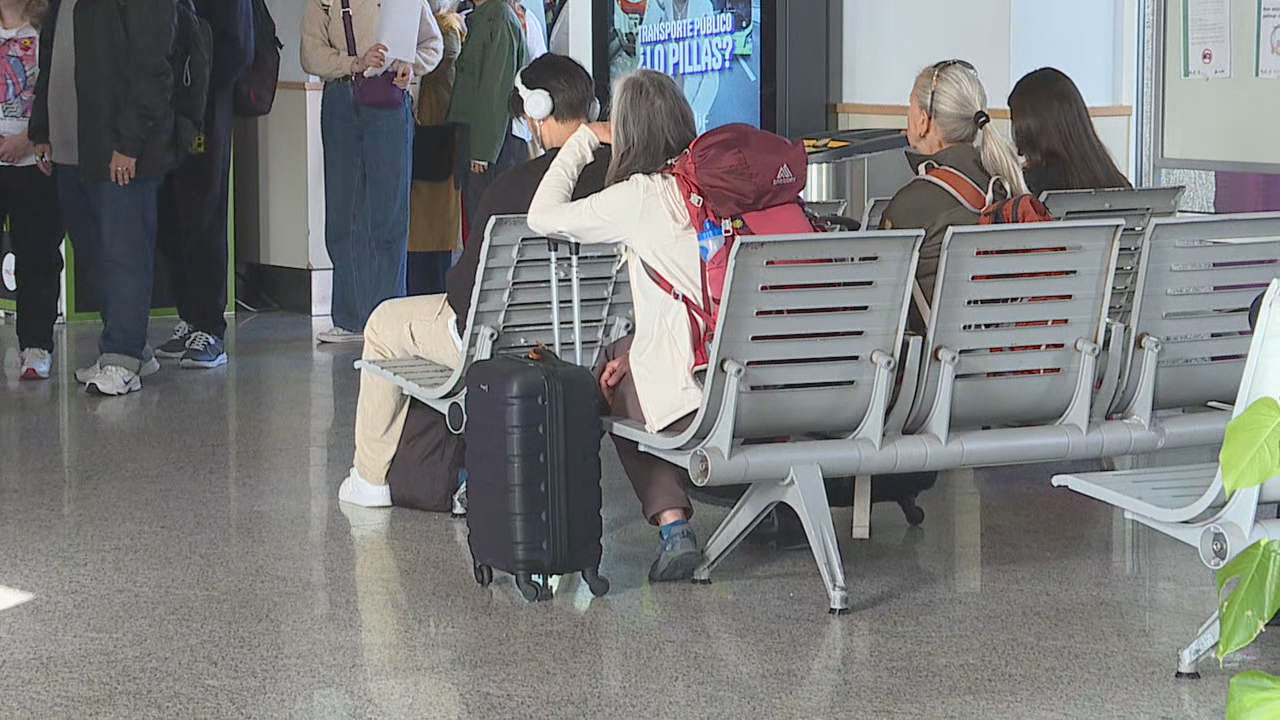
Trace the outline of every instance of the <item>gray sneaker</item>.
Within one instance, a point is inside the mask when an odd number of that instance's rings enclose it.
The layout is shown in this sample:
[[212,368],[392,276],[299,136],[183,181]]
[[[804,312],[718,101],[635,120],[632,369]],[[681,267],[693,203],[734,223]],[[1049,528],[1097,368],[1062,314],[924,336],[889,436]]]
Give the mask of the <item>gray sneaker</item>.
[[190,335],[187,341],[187,349],[181,360],[181,367],[185,369],[212,369],[228,363],[228,357],[222,340],[210,334],[198,331]]
[[170,337],[166,342],[154,350],[154,356],[165,359],[179,359],[183,358],[188,348],[188,344],[191,337],[196,331],[195,327],[191,325],[184,320],[180,320]]
[[693,529],[686,524],[673,530],[669,536],[661,542],[659,555],[652,565],[649,575],[650,581],[655,583],[685,581],[691,580],[694,571],[703,559]]

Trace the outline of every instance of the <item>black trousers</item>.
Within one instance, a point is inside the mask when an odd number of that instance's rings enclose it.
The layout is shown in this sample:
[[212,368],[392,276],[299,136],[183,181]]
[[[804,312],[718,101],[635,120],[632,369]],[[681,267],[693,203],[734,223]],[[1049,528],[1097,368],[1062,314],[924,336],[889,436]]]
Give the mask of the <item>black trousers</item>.
[[210,98],[202,141],[167,178],[160,191],[158,250],[164,258],[179,315],[198,330],[222,338],[226,330],[228,255],[228,204],[233,128],[232,95],[229,91]]
[[527,161],[529,151],[528,144],[522,139],[508,132],[500,151],[497,161],[491,164],[484,173],[467,172],[463,185],[464,206],[466,222],[471,226],[480,207],[481,200],[485,192],[501,174]]
[[60,294],[60,275],[63,265],[60,247],[64,235],[59,208],[57,187],[53,178],[46,176],[35,166],[20,167],[0,166],[0,217],[7,217],[12,246],[15,256],[15,271],[18,285],[16,296],[18,309],[17,332],[21,349],[36,348],[52,351],[54,347],[53,329],[58,313],[57,306]]

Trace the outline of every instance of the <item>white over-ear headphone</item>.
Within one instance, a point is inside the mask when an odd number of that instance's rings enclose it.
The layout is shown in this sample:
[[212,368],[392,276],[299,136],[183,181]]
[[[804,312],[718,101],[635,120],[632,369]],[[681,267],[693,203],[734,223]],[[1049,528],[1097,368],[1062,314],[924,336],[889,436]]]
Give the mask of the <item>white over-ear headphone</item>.
[[544,89],[529,90],[522,82],[522,71],[516,75],[515,84],[517,91],[521,97],[525,113],[535,121],[542,121],[552,116],[554,109],[554,102],[550,93]]
[[[554,101],[551,94],[546,89],[537,89],[531,90],[524,85],[521,70],[515,78],[515,87],[521,98],[525,113],[534,120],[540,122],[552,116],[554,112]],[[588,111],[588,120],[592,122],[598,120],[601,110],[600,100],[593,95],[591,105]]]

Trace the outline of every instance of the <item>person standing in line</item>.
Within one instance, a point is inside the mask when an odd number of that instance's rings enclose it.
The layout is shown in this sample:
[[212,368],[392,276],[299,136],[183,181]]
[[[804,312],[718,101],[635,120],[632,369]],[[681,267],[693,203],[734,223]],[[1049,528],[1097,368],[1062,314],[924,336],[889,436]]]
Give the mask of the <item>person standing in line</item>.
[[54,163],[62,212],[83,271],[90,273],[103,318],[98,360],[76,373],[89,391],[114,397],[142,389],[140,377],[155,369],[145,356],[152,291],[156,236],[157,193],[162,179],[175,164],[173,95],[174,73],[169,59],[175,44],[177,10],[174,0],[130,0],[124,3],[95,0],[53,0],[42,27],[39,45],[39,74],[29,133],[40,164]]
[[234,85],[253,61],[254,33],[251,0],[194,0],[197,13],[211,25],[214,40],[210,86],[204,129],[181,163],[160,188],[158,248],[166,260],[180,320],[169,340],[154,351],[157,358],[180,359],[183,368],[213,368],[227,363],[225,347],[228,259],[228,200],[230,177],[233,117],[232,104]]
[[422,78],[415,117],[418,128],[415,144],[424,143],[427,148],[415,147],[415,176],[412,188],[407,290],[409,296],[430,295],[444,292],[446,275],[451,267],[454,252],[460,245],[462,217],[459,164],[460,151],[457,127],[446,122],[456,75],[456,62],[466,36],[465,22],[456,9],[457,0],[430,0],[443,40],[443,56],[439,66]]
[[468,35],[457,63],[457,76],[448,120],[465,127],[471,169],[464,190],[464,209],[467,214],[475,212],[485,191],[497,176],[523,160],[522,151],[511,142],[509,101],[516,74],[527,62],[528,50],[524,30],[509,0],[475,0],[475,8],[467,17]]
[[57,316],[62,260],[59,248],[63,233],[57,202],[57,188],[49,164],[38,164],[28,132],[38,74],[39,25],[49,7],[47,0],[0,0],[0,73],[5,78],[0,90],[0,217],[7,218],[16,261],[18,316],[17,331],[21,353],[20,380],[40,380],[49,378],[54,344],[53,331]]
[[[302,24],[301,65],[306,72],[324,79],[321,120],[324,157],[326,214],[325,243],[333,264],[332,329],[318,334],[320,343],[362,342],[364,328],[370,314],[384,300],[405,295],[409,226],[413,121],[408,90],[414,78],[436,69],[444,50],[440,31],[427,0],[420,0],[417,16],[396,20],[418,25],[418,39],[415,62],[388,61],[386,46],[376,42],[381,10],[379,0],[308,0]],[[357,102],[356,78],[378,67],[394,73],[394,85],[404,93],[398,108],[386,109]]]

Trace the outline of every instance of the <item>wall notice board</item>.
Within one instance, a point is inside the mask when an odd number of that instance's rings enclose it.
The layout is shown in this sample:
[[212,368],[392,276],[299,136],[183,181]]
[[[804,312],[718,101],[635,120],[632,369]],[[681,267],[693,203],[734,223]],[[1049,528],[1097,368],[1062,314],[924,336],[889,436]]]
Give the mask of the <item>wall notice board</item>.
[[1219,64],[1221,58],[1193,44],[1196,33],[1204,36],[1203,27],[1189,27],[1183,22],[1186,12],[1197,13],[1214,3],[1194,0],[1163,0],[1162,27],[1156,36],[1163,39],[1156,88],[1158,166],[1172,168],[1280,173],[1280,77],[1266,77],[1276,60],[1279,21],[1276,17],[1277,0],[1229,0],[1229,30],[1230,76],[1207,79],[1195,76],[1207,63]]

